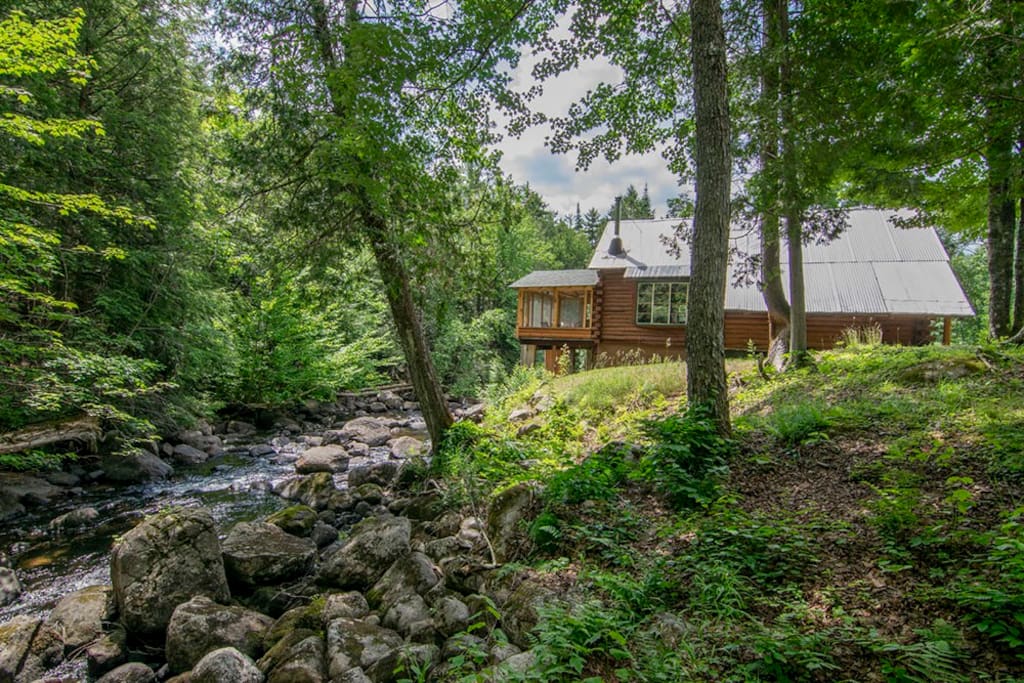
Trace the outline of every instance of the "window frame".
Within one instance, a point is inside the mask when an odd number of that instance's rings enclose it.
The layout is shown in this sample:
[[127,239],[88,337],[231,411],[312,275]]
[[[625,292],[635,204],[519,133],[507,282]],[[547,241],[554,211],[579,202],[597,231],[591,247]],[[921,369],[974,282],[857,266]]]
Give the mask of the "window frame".
[[[686,306],[689,294],[689,280],[641,280],[636,283],[634,313],[634,322],[637,326],[670,327],[679,327],[686,326]],[[665,322],[656,322],[656,311],[667,307],[667,318]],[[659,287],[667,287],[667,302],[659,303]],[[645,304],[647,310],[646,319],[641,320],[641,308]],[[644,301],[643,293],[645,288],[650,288],[650,293]],[[678,298],[681,290],[681,302]]]

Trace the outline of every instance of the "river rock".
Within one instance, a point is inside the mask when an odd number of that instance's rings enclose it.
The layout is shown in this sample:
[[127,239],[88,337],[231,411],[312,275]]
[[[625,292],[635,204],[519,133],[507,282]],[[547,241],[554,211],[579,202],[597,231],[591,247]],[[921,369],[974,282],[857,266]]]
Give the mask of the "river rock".
[[102,637],[104,632],[103,623],[112,620],[112,588],[108,585],[94,585],[72,593],[63,598],[51,612],[46,621],[61,636],[65,653],[70,653]]
[[365,670],[394,650],[402,646],[403,640],[399,634],[394,631],[364,621],[342,618],[330,622],[327,629],[327,649],[328,673],[333,680],[349,670],[358,667]]
[[25,513],[25,507],[20,503],[16,494],[6,489],[0,488],[0,522],[9,520]]
[[522,648],[529,647],[528,635],[539,622],[539,607],[553,600],[556,596],[552,590],[528,579],[519,585],[502,606],[502,616],[501,620],[502,628],[510,642]]
[[16,683],[34,681],[42,676],[50,668],[56,665],[61,659],[63,648],[59,635],[40,618],[19,615],[7,622],[0,625],[0,681],[12,681]]
[[331,594],[326,599],[322,614],[323,622],[327,624],[336,619],[343,618],[358,620],[367,616],[370,611],[366,598],[358,591]]
[[111,562],[111,576],[118,613],[122,623],[134,634],[149,636],[161,634],[167,625],[176,606],[199,594],[217,601],[226,601],[230,595],[215,524],[209,513],[201,509],[178,508],[151,516],[126,534],[113,548]]
[[384,627],[393,629],[404,636],[408,636],[414,624],[431,620],[430,610],[422,596],[412,593],[398,598],[390,604],[383,616],[382,623]]
[[353,441],[360,442],[372,447],[385,445],[390,438],[390,429],[378,419],[373,417],[359,417],[345,423],[341,431]]
[[282,530],[295,536],[304,537],[310,536],[318,520],[317,512],[307,505],[294,505],[279,511],[267,517],[265,521],[278,527]]
[[348,464],[348,454],[344,447],[336,445],[328,445],[309,448],[300,455],[296,461],[295,466],[296,472],[300,474],[310,474],[318,472],[327,472],[334,473],[346,471]]
[[318,511],[328,508],[338,493],[331,474],[326,472],[322,472],[306,476],[300,476],[283,481],[274,487],[274,492],[283,498],[300,502]]
[[49,528],[53,531],[62,532],[88,525],[99,517],[98,511],[92,507],[81,507],[54,518],[49,524]]
[[522,680],[537,669],[537,656],[535,652],[529,650],[512,655],[502,661],[495,668],[493,675],[493,680],[497,683],[504,683],[507,681],[517,681]]
[[250,457],[256,458],[273,456],[277,454],[277,450],[271,444],[259,444],[249,448],[248,453]]
[[65,493],[63,489],[48,482],[42,478],[20,473],[0,472],[0,495],[26,506],[48,505],[53,499],[63,496]]
[[190,683],[263,683],[264,676],[252,659],[236,649],[231,647],[225,647],[206,654],[195,666],[189,679]]
[[450,637],[466,629],[469,625],[470,613],[468,606],[461,600],[452,596],[443,596],[435,602],[433,612],[433,620],[440,633],[446,637]]
[[368,458],[370,454],[371,448],[366,443],[351,441],[346,446],[350,456],[350,465],[353,459],[358,458]]
[[187,444],[178,444],[174,448],[170,457],[177,464],[187,466],[200,464],[204,462],[209,458],[209,454],[205,451],[199,449]]
[[505,563],[515,558],[527,542],[523,522],[530,516],[538,495],[537,486],[528,482],[524,482],[506,489],[493,498],[489,507],[486,523],[487,535],[491,542],[497,563]]
[[20,595],[22,591],[20,583],[14,570],[8,567],[4,567],[0,566],[0,606],[5,606],[15,601]]
[[343,588],[366,590],[379,580],[387,570],[399,557],[410,552],[411,523],[406,517],[370,517],[352,528],[352,536],[344,546],[324,561],[319,574],[319,580],[323,583]]
[[263,644],[266,650],[270,649],[286,636],[296,630],[319,631],[325,627],[322,615],[323,610],[318,600],[307,605],[290,609],[280,616],[271,626],[264,635]]
[[439,583],[441,579],[441,572],[425,554],[418,552],[400,555],[367,594],[368,602],[373,605],[381,605],[386,609],[400,598],[410,594],[424,594]]
[[423,441],[411,436],[401,436],[389,441],[388,445],[393,456],[400,459],[404,459],[425,453],[426,449]]
[[325,647],[323,638],[311,631],[299,629],[290,633],[280,641],[257,662],[258,668],[267,675],[267,683],[319,683],[327,680],[325,668]]
[[157,683],[157,679],[156,675],[152,669],[144,664],[137,662],[132,662],[120,666],[107,673],[97,680],[96,683]]
[[371,483],[383,487],[389,486],[394,480],[400,467],[400,463],[389,460],[351,468],[348,474],[348,487],[355,489],[364,484]]
[[127,656],[127,633],[122,627],[118,626],[113,628],[98,639],[86,646],[86,652],[87,669],[91,677],[95,678],[110,670],[124,662]]
[[103,458],[100,465],[106,479],[118,483],[142,483],[164,479],[172,474],[173,467],[159,458],[145,450],[135,450],[125,454],[112,454]]
[[198,596],[178,606],[173,613],[167,630],[166,649],[166,658],[172,672],[179,673],[190,669],[209,652],[224,647],[231,647],[251,657],[262,655],[263,636],[273,623],[271,618],[257,612],[240,607],[220,605],[203,596]]
[[289,534],[272,524],[260,522],[243,523],[234,526],[222,544],[225,569],[232,580],[249,587],[268,584],[296,577],[308,572],[315,558],[316,548],[312,541]]
[[319,550],[327,547],[338,540],[338,531],[335,527],[318,520],[315,524],[313,529],[309,536]]

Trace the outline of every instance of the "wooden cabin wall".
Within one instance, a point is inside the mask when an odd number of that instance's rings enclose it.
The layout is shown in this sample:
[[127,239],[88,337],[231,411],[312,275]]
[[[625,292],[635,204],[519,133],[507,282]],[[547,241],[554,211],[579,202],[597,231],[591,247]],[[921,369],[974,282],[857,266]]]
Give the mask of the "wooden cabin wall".
[[685,350],[685,326],[639,326],[635,324],[636,308],[636,280],[626,280],[623,271],[614,271],[604,270],[601,274],[601,280],[595,295],[595,310],[600,314],[593,317],[598,329],[598,339],[601,347],[616,348],[623,345],[637,347],[662,349],[659,354],[678,353]]

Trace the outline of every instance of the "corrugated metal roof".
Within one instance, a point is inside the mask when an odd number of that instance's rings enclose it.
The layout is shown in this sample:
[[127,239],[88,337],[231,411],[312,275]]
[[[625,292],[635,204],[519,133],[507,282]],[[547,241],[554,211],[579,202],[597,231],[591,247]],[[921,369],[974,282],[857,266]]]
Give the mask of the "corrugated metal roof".
[[[897,228],[892,219],[910,217],[912,212],[869,209],[855,209],[848,212],[848,228],[829,244],[804,244],[804,264],[807,311],[814,313],[849,313],[854,314],[907,313],[937,315],[970,316],[973,312],[948,262],[948,258],[933,228]],[[678,259],[669,254],[669,243],[681,221],[675,219],[627,220],[621,222],[620,231],[624,254],[612,257],[607,251],[614,232],[614,222],[607,223],[590,264],[591,269],[626,269],[626,277],[687,277],[690,272],[689,250],[684,244]],[[764,312],[766,308],[757,285],[737,286],[733,284],[739,257],[761,253],[757,231],[735,225],[731,234],[731,247],[738,255],[730,266],[726,303],[727,310]],[[784,282],[788,293],[788,256],[784,241],[781,255]]]
[[624,277],[627,279],[673,279],[688,278],[690,275],[690,266],[677,265],[675,266],[655,266],[640,268],[627,268]]
[[593,270],[551,270],[547,271],[534,271],[511,284],[510,288],[560,287],[585,286],[595,286],[598,281],[598,273]]

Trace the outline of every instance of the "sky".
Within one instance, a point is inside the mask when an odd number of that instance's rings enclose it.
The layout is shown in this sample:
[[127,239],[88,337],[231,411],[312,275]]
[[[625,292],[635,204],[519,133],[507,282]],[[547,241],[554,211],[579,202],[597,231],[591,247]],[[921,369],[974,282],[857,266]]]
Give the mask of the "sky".
[[[549,208],[563,215],[574,214],[578,203],[584,213],[592,207],[604,212],[610,208],[616,195],[623,193],[631,183],[641,192],[646,182],[656,216],[661,218],[666,214],[668,198],[677,196],[680,192],[676,179],[667,169],[667,162],[658,154],[624,156],[612,164],[601,159],[595,160],[586,172],[575,172],[576,158],[574,152],[556,156],[545,145],[545,139],[550,133],[550,127],[544,125],[529,128],[518,138],[507,137],[497,146],[503,153],[501,167],[519,184],[527,183],[546,200]],[[614,82],[619,81],[617,68],[603,60],[581,64],[577,70],[541,84],[545,92],[532,103],[535,108],[549,116],[565,115],[571,103],[579,99],[590,88],[603,81]],[[526,51],[512,75],[517,89],[525,90],[536,83],[530,73],[539,58]]]

